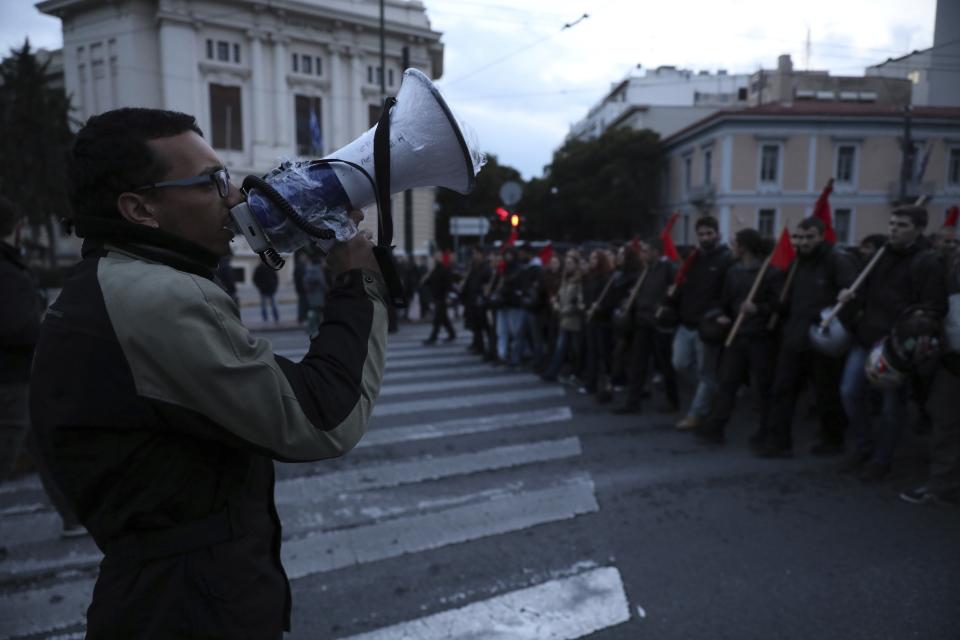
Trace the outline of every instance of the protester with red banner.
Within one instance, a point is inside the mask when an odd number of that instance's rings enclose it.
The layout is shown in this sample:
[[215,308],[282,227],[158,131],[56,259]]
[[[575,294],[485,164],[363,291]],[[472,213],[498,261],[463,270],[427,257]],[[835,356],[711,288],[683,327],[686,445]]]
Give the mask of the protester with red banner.
[[[856,276],[856,266],[850,258],[826,241],[824,224],[820,218],[809,217],[799,222],[796,234],[797,241],[795,266],[780,313],[784,320],[774,376],[768,429],[759,428],[749,443],[759,455],[770,457],[792,457],[792,424],[798,395],[805,381],[809,382],[816,398],[820,422],[819,440],[811,452],[816,455],[841,455],[843,451],[843,432],[847,423],[838,391],[844,359],[828,357],[811,348],[808,335],[811,325],[819,320],[821,310],[833,304],[840,290],[850,286]],[[792,249],[781,248],[776,256],[780,265],[790,255]]]
[[701,339],[698,331],[701,320],[706,312],[720,306],[720,296],[726,272],[734,260],[727,246],[720,243],[719,226],[717,219],[711,216],[703,216],[696,221],[695,228],[698,239],[697,253],[685,273],[683,283],[677,288],[675,296],[679,322],[673,344],[673,367],[678,372],[694,370],[697,383],[697,389],[686,417],[676,425],[678,429],[684,430],[697,428],[709,415],[717,386],[716,371],[720,347],[706,344]]

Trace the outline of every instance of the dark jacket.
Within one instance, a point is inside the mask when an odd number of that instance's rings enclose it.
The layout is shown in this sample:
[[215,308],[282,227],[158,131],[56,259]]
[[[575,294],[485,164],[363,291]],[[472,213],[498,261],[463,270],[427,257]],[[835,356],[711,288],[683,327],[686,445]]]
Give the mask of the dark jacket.
[[21,261],[19,253],[16,248],[0,241],[0,291],[2,295],[0,306],[0,383],[23,383],[28,381],[30,364],[39,329],[42,303],[33,279],[26,265]]
[[660,260],[650,266],[647,274],[638,292],[633,305],[634,321],[636,325],[649,327],[654,325],[656,310],[674,279],[676,272],[676,268],[671,262]]
[[701,250],[688,271],[684,283],[680,286],[675,294],[680,323],[690,329],[697,328],[704,313],[720,306],[720,297],[726,272],[734,260],[729,248],[724,245],[720,245],[709,251]]
[[936,253],[929,248],[925,239],[921,238],[907,248],[897,248],[888,243],[886,250],[868,276],[857,296],[862,311],[854,333],[860,346],[871,347],[889,333],[900,314],[909,306],[922,305],[930,308],[941,316],[945,315],[947,308],[945,269],[943,263]]
[[464,305],[464,317],[466,329],[477,331],[482,325],[485,308],[485,298],[486,288],[493,275],[493,271],[487,261],[483,261],[478,264],[473,264],[464,281],[461,291],[461,299]]
[[450,268],[438,261],[426,279],[425,284],[429,289],[434,300],[446,302],[447,296],[452,289],[453,278]]
[[256,268],[253,275],[253,282],[261,295],[267,296],[271,296],[275,295],[278,288],[278,284],[279,280],[276,271],[261,262]]
[[[776,271],[768,268],[752,300],[758,310],[752,314],[745,314],[737,334],[737,338],[749,338],[767,335],[769,318],[775,307],[780,288],[777,284],[780,279]],[[739,314],[742,305],[746,300],[753,286],[762,265],[758,263],[748,267],[742,261],[737,261],[727,270],[721,294],[721,307],[725,314],[734,322]]]
[[289,626],[290,592],[280,558],[281,529],[273,499],[273,460],[307,461],[343,455],[362,437],[382,379],[387,326],[385,286],[379,276],[358,271],[341,274],[331,295],[326,318],[300,364],[273,354],[268,341],[252,336],[240,322],[235,304],[212,279],[217,258],[200,247],[146,227],[135,232],[137,243],[126,243],[129,223],[95,224],[84,245],[81,259],[43,321],[31,378],[31,414],[44,456],[71,505],[104,554],[87,619],[87,638],[257,637],[278,638]]
[[807,256],[798,253],[795,272],[785,306],[781,311],[785,319],[782,336],[782,347],[794,351],[803,351],[810,347],[808,338],[810,327],[819,320],[822,309],[835,305],[839,291],[850,286],[857,276],[856,265],[850,257],[824,241],[813,253]]

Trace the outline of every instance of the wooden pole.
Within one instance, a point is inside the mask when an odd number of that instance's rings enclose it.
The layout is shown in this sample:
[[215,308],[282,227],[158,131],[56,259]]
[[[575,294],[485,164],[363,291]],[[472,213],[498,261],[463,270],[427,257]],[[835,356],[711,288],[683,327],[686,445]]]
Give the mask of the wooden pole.
[[[850,291],[851,297],[862,284],[886,250],[887,246],[886,244],[876,252],[871,260],[861,272],[855,281],[848,290]],[[820,324],[820,329],[825,329],[843,308],[847,301],[838,301],[827,315],[823,319]]]
[[[783,287],[779,297],[779,301],[781,305],[785,302],[796,271],[797,271],[798,259],[795,258],[789,270]],[[771,316],[768,325],[768,330],[772,331],[775,327],[778,319],[778,313],[774,312]]]
[[[747,298],[743,304],[752,303],[753,300],[765,274],[769,267],[772,256],[772,253],[765,258],[760,269],[748,294]],[[745,314],[741,304],[741,309],[732,328],[725,342],[725,346],[729,347],[735,338],[745,318]]]

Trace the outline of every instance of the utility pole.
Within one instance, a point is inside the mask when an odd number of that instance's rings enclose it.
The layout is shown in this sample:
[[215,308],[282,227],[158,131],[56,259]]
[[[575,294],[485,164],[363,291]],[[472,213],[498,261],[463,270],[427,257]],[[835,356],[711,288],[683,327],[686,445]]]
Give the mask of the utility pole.
[[386,97],[386,80],[385,57],[385,0],[379,0],[380,20],[379,30],[380,46],[380,77],[381,101],[384,101]]
[[902,205],[907,203],[907,190],[908,182],[912,179],[913,157],[913,143],[911,137],[911,113],[912,109],[910,105],[904,106],[904,128],[902,146],[901,170],[899,195],[897,204]]
[[[404,252],[411,261],[413,257],[413,197],[412,190],[404,190],[403,199],[403,217],[404,239]],[[402,48],[402,65],[401,74],[407,70],[410,66],[410,53],[408,45]]]

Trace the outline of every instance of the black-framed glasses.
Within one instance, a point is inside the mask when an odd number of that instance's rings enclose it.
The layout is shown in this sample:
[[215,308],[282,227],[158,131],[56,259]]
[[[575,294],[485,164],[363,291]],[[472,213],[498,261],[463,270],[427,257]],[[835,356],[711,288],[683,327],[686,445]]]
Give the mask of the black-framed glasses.
[[225,167],[214,172],[187,178],[159,182],[140,186],[135,189],[135,191],[140,191],[158,188],[181,186],[190,186],[203,185],[211,182],[216,185],[220,198],[228,198],[230,189],[230,175]]

